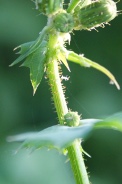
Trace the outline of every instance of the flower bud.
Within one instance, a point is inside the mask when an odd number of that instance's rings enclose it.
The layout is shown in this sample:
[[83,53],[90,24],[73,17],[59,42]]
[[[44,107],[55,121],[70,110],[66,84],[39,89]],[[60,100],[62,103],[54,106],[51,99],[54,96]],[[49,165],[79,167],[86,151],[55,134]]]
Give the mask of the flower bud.
[[54,19],[54,25],[57,31],[60,32],[66,33],[72,31],[74,27],[74,20],[72,15],[68,13],[60,13],[56,15]]
[[78,16],[79,24],[78,26],[82,29],[91,29],[97,27],[102,25],[100,24],[106,23],[110,21],[116,17],[117,16],[117,12],[116,3],[114,1],[110,0],[98,0],[100,1],[96,1],[80,9],[79,15]]
[[74,112],[70,111],[65,115],[64,116],[64,124],[66,124],[68,126],[78,126],[80,121],[80,117],[77,112]]

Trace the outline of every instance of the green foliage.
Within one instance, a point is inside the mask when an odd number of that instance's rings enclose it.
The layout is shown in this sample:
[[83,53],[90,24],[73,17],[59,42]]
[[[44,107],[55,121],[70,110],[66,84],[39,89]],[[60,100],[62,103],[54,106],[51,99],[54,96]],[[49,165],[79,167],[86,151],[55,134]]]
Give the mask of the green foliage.
[[[50,13],[49,12],[54,12],[55,6],[59,8],[60,10],[60,6],[61,2],[59,0],[55,5],[55,2],[50,0],[51,1],[37,1],[35,2],[37,6],[39,6],[43,8],[43,4],[44,6],[46,11],[51,8],[51,10],[46,14],[49,20],[46,27],[43,29],[36,41],[31,42],[23,44],[16,48],[20,48],[20,53],[19,51],[20,56],[9,66],[12,66],[19,63],[20,62],[24,59],[26,59],[24,64],[21,66],[25,66],[30,68],[30,79],[33,87],[34,93],[35,93],[40,83],[44,73],[44,68],[46,68],[46,64],[48,64],[49,60],[52,60],[57,59],[58,61],[62,61],[68,69],[69,70],[70,70],[66,60],[67,59],[74,62],[79,64],[82,66],[90,67],[91,66],[101,71],[106,74],[117,87],[119,89],[120,89],[119,85],[112,74],[106,69],[98,64],[82,56],[76,54],[76,53],[69,51],[65,49],[65,43],[70,40],[69,39],[69,35],[67,35],[67,33],[73,31],[71,30],[75,29],[76,25],[74,25],[74,21],[76,21],[78,25],[76,26],[78,27],[82,24],[83,26],[84,22],[83,23],[84,20],[86,24],[89,24],[85,27],[88,29],[92,27],[92,28],[96,26],[100,26],[100,23],[103,23],[111,20],[116,17],[116,6],[114,2],[110,0],[107,3],[107,4],[103,1],[91,3],[92,4],[85,6],[83,9],[84,3],[76,4],[79,2],[77,1],[73,1],[68,5],[74,7],[74,12],[76,11],[77,13],[77,7],[81,7],[79,8],[85,13],[85,17],[88,17],[88,21],[90,16],[92,15],[89,15],[89,10],[91,13],[94,12],[94,8],[99,10],[98,11],[97,15],[93,15],[93,20],[90,18],[90,21],[94,21],[96,25],[93,25],[93,23],[88,23],[83,16],[83,22],[82,20],[78,23],[76,14],[68,13],[64,10],[62,5],[62,10],[61,10],[54,15],[49,15]],[[54,34],[56,35],[54,48],[49,49],[49,45],[53,45],[53,40],[49,41],[49,36],[50,34]],[[108,13],[110,9],[110,13],[114,11],[115,15],[111,14],[109,17]],[[104,10],[100,7],[105,7],[105,13],[100,13]],[[105,20],[102,19],[101,16],[105,16]],[[73,3],[75,2],[75,6],[71,3]],[[112,6],[113,9],[111,9],[111,6]],[[98,17],[99,21],[97,22]],[[74,14],[74,18],[73,20],[73,16]],[[47,51],[49,52],[47,55]],[[80,11],[79,9],[78,14]],[[89,4],[89,2],[86,3]],[[41,10],[43,13],[42,9]],[[79,16],[78,19],[79,21]]]
[[88,125],[92,126],[91,125],[96,129],[112,129],[122,132],[122,112],[118,113],[117,113],[113,115],[102,120],[100,119],[88,119],[80,120],[80,125],[86,125],[90,126]]
[[40,45],[38,49],[34,52],[28,56],[24,63],[23,62],[22,66],[29,67],[30,69],[30,79],[34,90],[34,94],[36,90],[41,81],[42,77],[43,77],[45,64],[46,58],[47,46],[47,42],[45,41],[43,41]]
[[30,133],[22,134],[14,136],[8,137],[8,141],[24,141],[24,142],[21,147],[37,149],[47,146],[49,148],[55,148],[61,151],[62,150],[72,144],[73,141],[77,138],[85,138],[90,130],[91,130],[92,124],[91,126],[83,125],[85,126],[76,127],[72,127],[59,125],[55,125],[55,126],[50,127],[39,132],[35,133]]
[[[58,122],[50,101],[50,94],[48,89],[47,79],[44,79],[39,88],[36,95],[32,97],[32,89],[28,77],[29,69],[22,67],[8,67],[14,58],[19,57],[12,52],[14,47],[21,44],[35,39],[40,31],[46,23],[46,18],[34,9],[34,4],[30,1],[20,0],[22,1],[10,0],[12,1],[1,0],[0,7],[0,20],[1,24],[0,45],[0,82],[1,86],[0,95],[1,99],[0,118],[0,128],[1,132],[0,147],[0,184],[35,184],[45,183],[54,184],[68,184],[66,183],[74,184],[75,182],[70,169],[70,161],[66,163],[67,157],[60,154],[54,149],[49,151],[45,148],[30,154],[30,150],[21,149],[16,155],[13,154],[17,149],[21,143],[7,143],[4,138],[9,135],[15,135],[22,132],[37,131],[41,130]],[[66,100],[69,106],[72,110],[77,111],[81,114],[83,118],[101,118],[122,110],[122,106],[121,101],[122,95],[121,91],[116,90],[114,86],[108,84],[107,78],[99,72],[92,69],[84,69],[74,63],[68,62],[71,72],[68,72],[63,66],[62,80],[63,86],[66,85]],[[87,141],[83,141],[83,148],[90,154],[92,158],[86,158],[85,154],[84,157],[90,176],[91,183],[96,184],[120,184],[122,180],[122,155],[122,148],[121,144],[122,140],[122,134],[118,131],[98,129],[100,130],[94,132]],[[121,37],[122,27],[120,15],[104,29],[98,28],[98,32],[94,31],[80,31],[74,32],[71,44],[69,47],[72,51],[83,53],[88,57],[94,61],[98,61],[102,65],[107,67],[116,77],[121,87],[122,83],[121,81],[122,59],[121,50],[122,46]],[[121,2],[117,3],[118,9],[122,9],[122,0]],[[63,76],[69,78],[69,81],[63,80]]]
[[[40,132],[30,133],[14,136],[8,138],[9,141],[24,141],[21,147],[37,149],[46,146],[50,148],[55,148],[61,150],[66,148],[70,159],[75,178],[77,184],[89,184],[89,180],[82,155],[83,151],[80,144],[80,140],[84,139],[96,128],[113,128],[122,131],[121,120],[112,118],[113,119],[95,120],[97,119],[80,120],[78,114],[69,112],[63,91],[59,71],[59,66],[62,61],[69,71],[70,70],[68,65],[67,60],[71,61],[86,67],[93,67],[107,75],[114,84],[120,89],[119,85],[113,75],[106,69],[100,65],[84,57],[66,49],[66,43],[70,41],[70,33],[74,30],[79,30],[84,29],[88,30],[95,29],[95,27],[99,27],[115,18],[117,14],[117,10],[116,5],[112,0],[107,0],[106,2],[102,0],[93,2],[89,0],[85,2],[83,2],[76,0],[72,0],[68,5],[66,9],[63,8],[63,2],[59,0],[55,3],[55,0],[39,0],[35,1],[36,7],[39,11],[47,16],[47,26],[45,26],[36,41],[31,42],[23,44],[19,46],[20,50],[20,56],[15,60],[11,66],[20,62],[25,59],[24,63],[20,66],[25,66],[30,68],[30,79],[35,93],[43,77],[44,71],[46,71],[53,98],[59,121],[61,125],[57,125],[46,129]],[[62,126],[63,123],[69,126]]]
[[[47,36],[47,32],[49,28],[47,27],[45,27],[39,35],[39,36],[36,40],[31,42],[25,43],[17,47],[18,48],[20,48],[20,50],[19,54],[22,54],[9,66],[12,66],[19,63],[20,62],[34,52],[38,49],[40,49],[40,45],[43,47],[41,48],[46,47],[45,42],[45,40],[46,42],[48,38]],[[16,48],[15,49],[16,51]]]
[[25,59],[24,63],[21,66],[29,67],[30,69],[30,78],[33,88],[34,94],[37,88],[40,83],[44,73],[45,64],[46,60],[46,54],[48,46],[48,41],[47,43],[48,38],[47,34],[45,32],[46,29],[44,29],[40,34],[39,38],[35,41],[30,42],[22,44],[23,45],[18,46],[15,50],[19,48],[20,48],[20,51],[17,53],[22,54],[9,66],[12,66],[19,63],[20,62],[24,59]]
[[[12,136],[8,137],[7,141],[8,140],[10,142],[14,141],[18,141],[23,142],[23,143],[20,148],[32,148],[33,150],[41,148],[46,146],[49,148],[55,148],[59,150],[60,151],[65,148],[72,144],[75,139],[79,139],[83,140],[87,138],[93,131],[93,130],[100,129],[113,129],[122,132],[122,113],[118,113],[102,120],[100,119],[86,119],[80,120],[80,125],[78,126],[73,127],[58,125],[53,126],[45,129],[39,132],[28,133]],[[64,118],[66,119],[67,117],[70,114],[66,114],[68,115]]]

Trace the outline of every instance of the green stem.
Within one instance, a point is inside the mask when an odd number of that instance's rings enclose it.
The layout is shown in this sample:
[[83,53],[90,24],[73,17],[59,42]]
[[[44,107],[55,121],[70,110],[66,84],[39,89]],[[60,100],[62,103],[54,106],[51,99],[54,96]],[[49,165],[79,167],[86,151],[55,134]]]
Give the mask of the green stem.
[[59,69],[57,60],[55,60],[53,61],[48,64],[47,73],[49,80],[49,84],[51,88],[53,98],[54,102],[58,117],[60,124],[63,124],[63,118],[64,114],[68,113],[68,109],[66,103],[64,95],[62,88],[62,86],[60,80],[59,71],[58,71]]
[[[53,98],[55,107],[58,115],[59,121],[62,126],[63,123],[63,119],[64,115],[68,112],[68,109],[64,94],[60,78],[59,71],[58,61],[55,59],[54,59],[51,61],[48,59],[49,61],[47,65],[47,76],[49,80],[49,85],[50,85]],[[67,148],[69,157],[76,182],[76,184],[89,184],[89,181],[85,166],[81,150],[81,145],[80,145],[78,140],[76,140],[71,146]],[[54,34],[49,34],[51,35],[49,41],[48,50],[49,48],[49,54],[47,58],[52,58],[51,54],[54,53],[55,46],[57,45],[58,41],[57,42],[58,38],[59,37]]]
[[68,149],[68,153],[70,160],[70,161],[74,175],[76,182],[76,184],[89,184],[89,181],[88,176],[84,162],[84,161],[81,149],[81,145],[80,145],[78,140],[76,140],[71,146],[66,149]]
[[71,0],[71,1],[68,7],[67,12],[70,13],[71,13],[80,2],[80,0]]

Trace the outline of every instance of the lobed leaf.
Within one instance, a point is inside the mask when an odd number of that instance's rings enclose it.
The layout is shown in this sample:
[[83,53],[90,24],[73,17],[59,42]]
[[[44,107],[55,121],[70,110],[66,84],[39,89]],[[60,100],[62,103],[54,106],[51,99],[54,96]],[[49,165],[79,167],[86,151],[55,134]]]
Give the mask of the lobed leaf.
[[41,42],[48,39],[48,37],[47,32],[52,28],[47,26],[42,30],[42,31],[39,36],[36,40],[36,41],[25,43],[21,45],[14,49],[17,50],[15,49],[19,48],[21,49],[19,53],[22,54],[9,66],[15,66],[13,65],[17,64],[27,57],[34,52],[39,48],[41,43],[43,43]]
[[9,66],[13,66],[17,64],[23,60],[31,54],[37,50],[40,45],[41,41],[40,43],[40,40],[36,40],[38,41],[33,42],[33,44],[31,45],[28,43],[23,44],[16,48],[21,48],[20,53],[21,55]]
[[29,42],[22,44],[14,49],[15,50],[20,49],[20,51],[16,54],[21,54],[21,55],[27,52],[31,47],[31,46],[35,44],[35,41],[30,41],[32,42]]
[[30,68],[30,79],[33,87],[34,93],[34,95],[42,79],[44,72],[45,63],[47,48],[47,42],[45,41],[43,41],[40,45],[38,49],[27,57],[25,61],[21,66],[25,66]]

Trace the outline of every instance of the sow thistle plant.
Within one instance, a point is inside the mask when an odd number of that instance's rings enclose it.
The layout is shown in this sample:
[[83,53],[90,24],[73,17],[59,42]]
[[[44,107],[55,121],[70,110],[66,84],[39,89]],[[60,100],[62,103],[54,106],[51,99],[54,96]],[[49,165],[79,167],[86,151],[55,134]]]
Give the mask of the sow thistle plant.
[[21,66],[30,67],[30,78],[33,88],[33,93],[34,95],[43,77],[44,73],[46,74],[51,91],[59,122],[59,125],[52,126],[39,132],[29,133],[18,135],[8,137],[8,141],[23,141],[21,147],[37,149],[46,146],[50,148],[55,148],[65,154],[67,152],[73,171],[76,184],[90,184],[89,179],[84,162],[83,155],[84,153],[88,155],[82,148],[81,140],[87,138],[85,137],[95,129],[100,128],[112,128],[117,130],[122,131],[121,114],[116,115],[103,120],[101,119],[81,119],[81,116],[76,112],[71,111],[67,105],[62,85],[60,71],[61,73],[61,64],[63,63],[70,73],[70,69],[67,61],[73,62],[83,67],[92,67],[102,72],[107,75],[110,79],[112,83],[116,85],[117,89],[120,89],[119,85],[116,80],[114,76],[105,68],[97,63],[90,60],[82,55],[76,53],[72,51],[67,50],[66,45],[70,43],[71,38],[71,34],[75,31],[81,30],[85,30],[90,31],[98,27],[102,27],[110,21],[114,19],[118,14],[116,3],[112,0],[70,0],[70,1],[66,8],[64,8],[65,1],[61,0],[35,0],[34,2],[37,10],[42,14],[47,15],[47,24],[39,34],[38,38],[34,41],[22,44],[15,49],[20,49],[18,53],[20,55],[10,66],[17,64],[24,60]]

